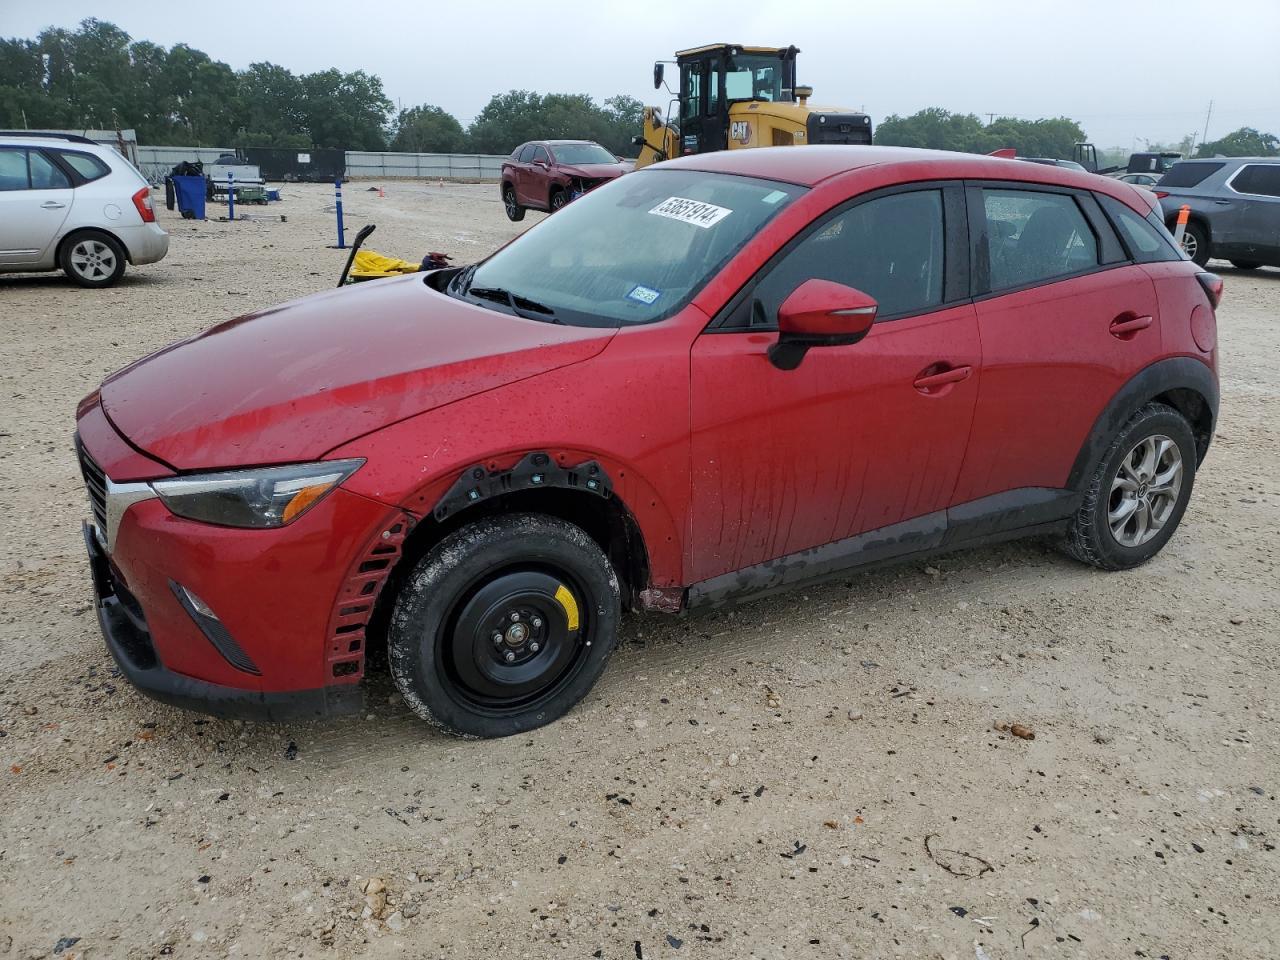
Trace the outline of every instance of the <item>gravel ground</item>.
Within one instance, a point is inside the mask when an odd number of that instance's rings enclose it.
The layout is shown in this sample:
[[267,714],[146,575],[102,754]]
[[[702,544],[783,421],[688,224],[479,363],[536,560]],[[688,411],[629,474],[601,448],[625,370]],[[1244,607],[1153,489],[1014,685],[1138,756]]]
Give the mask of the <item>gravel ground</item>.
[[[856,577],[726,611],[675,619],[631,619],[601,685],[566,721],[498,742],[455,742],[425,730],[374,671],[366,716],[320,724],[256,726],[207,719],[147,701],[116,676],[96,629],[78,524],[87,509],[70,446],[75,402],[113,368],[224,318],[331,285],[341,266],[325,187],[294,187],[252,223],[186,222],[161,212],[174,238],[169,258],[100,293],[71,288],[60,276],[0,277],[3,354],[0,397],[0,957],[630,957],[1247,958],[1280,956],[1280,762],[1277,757],[1280,375],[1275,364],[1280,271],[1223,271],[1228,291],[1219,315],[1224,395],[1220,431],[1180,531],[1159,558],[1136,572],[1102,575],[1035,543],[1008,545]],[[538,220],[508,224],[492,186],[394,184],[382,199],[355,183],[347,189],[348,224],[379,223],[372,248],[413,258],[434,249],[472,260]],[[995,722],[1026,724],[1034,741],[993,729]]]

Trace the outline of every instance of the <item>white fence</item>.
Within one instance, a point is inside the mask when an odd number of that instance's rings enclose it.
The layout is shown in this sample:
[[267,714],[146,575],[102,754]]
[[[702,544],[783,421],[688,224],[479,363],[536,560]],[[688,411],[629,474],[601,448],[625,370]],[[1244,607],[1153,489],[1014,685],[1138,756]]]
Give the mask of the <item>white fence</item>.
[[347,178],[440,178],[486,180],[500,180],[501,164],[508,158],[504,155],[424,153],[369,152],[348,151],[345,156]]
[[[502,162],[508,158],[502,155],[376,152],[350,151],[345,153],[346,178],[429,178],[477,180],[499,180]],[[234,153],[234,149],[160,146],[138,146],[138,166],[146,177],[154,181],[162,179],[174,166],[183,161],[199,161],[207,165],[224,153]]]
[[138,156],[138,166],[143,175],[153,182],[161,180],[178,164],[184,161],[198,161],[207,165],[213,163],[220,155],[236,152],[230,148],[175,147],[169,146],[138,146],[137,150]]

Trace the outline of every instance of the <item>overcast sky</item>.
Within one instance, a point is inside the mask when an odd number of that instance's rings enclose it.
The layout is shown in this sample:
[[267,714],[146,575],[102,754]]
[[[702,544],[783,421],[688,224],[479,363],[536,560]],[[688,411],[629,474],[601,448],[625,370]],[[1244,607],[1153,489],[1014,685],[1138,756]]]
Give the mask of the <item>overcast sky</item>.
[[800,47],[798,80],[815,88],[814,103],[866,109],[875,120],[936,105],[957,112],[1035,117],[1065,115],[1079,121],[1095,144],[1142,148],[1141,138],[1172,142],[1193,131],[1202,135],[1210,100],[1209,140],[1246,124],[1280,135],[1280,0],[1128,0],[981,0],[969,3],[940,0],[806,0],[760,4],[706,0],[636,2],[492,0],[465,3],[248,2],[241,0],[162,4],[103,0],[0,0],[0,36],[33,36],[46,25],[70,27],[92,15],[166,47],[182,41],[238,68],[265,59],[300,73],[335,67],[379,74],[391,99],[401,105],[437,104],[467,122],[496,93],[514,88],[590,94],[599,99],[621,92],[665,106],[666,94],[654,94],[651,63],[680,49],[715,42]]

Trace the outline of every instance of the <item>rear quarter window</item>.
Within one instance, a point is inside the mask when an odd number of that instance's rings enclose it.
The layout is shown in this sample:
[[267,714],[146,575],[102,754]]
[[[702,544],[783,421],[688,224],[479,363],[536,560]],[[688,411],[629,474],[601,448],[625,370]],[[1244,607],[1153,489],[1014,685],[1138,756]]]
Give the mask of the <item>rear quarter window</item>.
[[1122,238],[1131,258],[1137,262],[1156,262],[1184,259],[1175,246],[1171,237],[1160,223],[1154,224],[1138,214],[1125,204],[1105,194],[1095,194],[1098,201]]
[[87,153],[68,151],[58,151],[58,156],[74,170],[86,183],[107,176],[110,172],[110,167],[98,157]]
[[1225,164],[1221,162],[1210,162],[1182,161],[1175,164],[1159,181],[1157,185],[1161,187],[1181,187],[1188,188],[1197,186],[1214,173],[1223,168]]

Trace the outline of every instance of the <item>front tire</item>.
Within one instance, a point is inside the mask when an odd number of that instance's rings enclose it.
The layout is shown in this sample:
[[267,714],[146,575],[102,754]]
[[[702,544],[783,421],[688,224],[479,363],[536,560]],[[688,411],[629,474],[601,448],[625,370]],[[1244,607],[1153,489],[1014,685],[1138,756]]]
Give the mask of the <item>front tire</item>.
[[110,235],[97,231],[87,231],[73,235],[64,243],[59,253],[59,266],[74,283],[86,288],[104,288],[116,283],[125,271],[126,259],[123,247]]
[[387,640],[392,676],[410,708],[427,722],[451,734],[466,737],[500,737],[531,730],[560,718],[583,697],[599,678],[614,647],[621,606],[619,585],[614,570],[599,546],[579,528],[558,518],[537,514],[515,514],[481,519],[448,535],[421,560],[407,580],[395,604]]
[[1182,240],[1182,246],[1184,251],[1194,263],[1203,267],[1210,258],[1211,250],[1210,240],[1206,230],[1198,223],[1193,221],[1187,223]]
[[1078,560],[1106,570],[1122,570],[1138,566],[1156,555],[1173,535],[1185,511],[1192,490],[1197,460],[1196,446],[1190,425],[1180,413],[1163,403],[1148,403],[1123,427],[1101,459],[1087,485],[1081,503],[1068,528],[1064,544],[1065,551]]
[[523,220],[525,213],[525,209],[519,205],[513,186],[509,184],[504,184],[502,191],[502,200],[506,214],[511,221],[516,222]]
[[549,210],[553,213],[565,207],[569,201],[569,196],[565,190],[561,188],[554,188],[549,195]]

